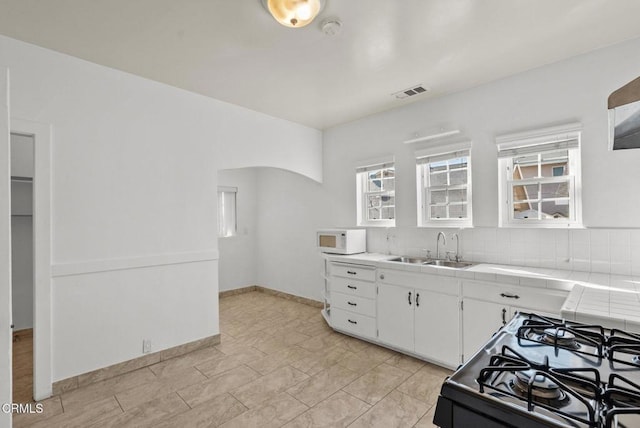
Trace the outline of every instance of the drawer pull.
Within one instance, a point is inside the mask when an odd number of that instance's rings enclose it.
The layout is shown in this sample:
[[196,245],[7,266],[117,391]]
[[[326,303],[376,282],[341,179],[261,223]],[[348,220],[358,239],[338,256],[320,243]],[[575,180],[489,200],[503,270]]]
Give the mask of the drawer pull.
[[353,271],[347,271],[348,274],[353,275],[357,275],[357,272]]
[[347,288],[355,290],[358,288],[356,286],[348,285],[347,284]]
[[507,321],[506,320],[506,313],[507,311],[504,307],[502,310],[502,322],[503,326],[506,325]]
[[416,307],[419,307],[419,293],[416,293],[416,298],[415,303],[416,301]]
[[501,297],[506,298],[518,299],[521,297],[519,296],[514,294],[500,293]]
[[410,291],[408,294],[408,304],[411,305],[412,303],[411,296],[412,298],[412,294]]
[[347,301],[348,305],[353,306],[357,306],[357,303],[352,302],[348,301],[348,303]]
[[350,319],[348,319],[348,322],[352,324],[357,324],[357,321],[354,321]]

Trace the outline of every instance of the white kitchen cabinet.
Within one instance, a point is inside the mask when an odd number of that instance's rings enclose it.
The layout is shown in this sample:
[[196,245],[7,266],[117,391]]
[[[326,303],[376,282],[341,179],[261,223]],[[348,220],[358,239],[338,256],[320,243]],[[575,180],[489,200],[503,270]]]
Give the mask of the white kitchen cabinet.
[[395,347],[413,352],[414,348],[414,300],[415,293],[414,289],[390,284],[380,283],[378,286],[378,339],[383,342]]
[[460,361],[459,282],[456,278],[417,273],[412,273],[387,270],[379,272],[378,278],[377,315],[378,323],[378,341],[400,350],[404,350],[434,362],[451,367],[457,366]]
[[472,281],[464,281],[462,285],[463,302],[462,309],[462,328],[463,360],[469,360],[496,331],[510,320],[516,312],[531,312],[541,315],[559,318],[562,305],[568,295],[566,291],[501,284]]
[[328,278],[329,283],[330,309],[327,314],[328,321],[334,329],[366,339],[376,339],[376,298],[375,267],[342,263],[331,263],[329,267],[330,274]]
[[447,294],[421,290],[416,290],[415,313],[415,353],[423,355],[436,362],[442,362],[452,366],[460,363],[460,326],[459,297]]
[[463,358],[465,361],[472,357],[491,336],[503,325],[502,320],[503,309],[505,312],[505,318],[507,309],[504,305],[497,303],[465,298],[463,301],[463,309],[462,313],[463,323]]

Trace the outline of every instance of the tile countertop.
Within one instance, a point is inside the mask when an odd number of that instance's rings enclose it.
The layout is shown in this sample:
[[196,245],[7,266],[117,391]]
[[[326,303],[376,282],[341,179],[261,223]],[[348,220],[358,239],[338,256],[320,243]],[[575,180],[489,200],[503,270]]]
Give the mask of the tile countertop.
[[395,262],[388,260],[399,256],[374,253],[347,255],[322,254],[331,261],[370,265],[377,267],[456,277],[473,280],[486,281],[515,285],[568,291],[569,294],[562,308],[562,317],[580,322],[601,324],[611,328],[617,328],[640,332],[640,279],[626,276],[597,273],[482,263],[467,268],[461,269]]

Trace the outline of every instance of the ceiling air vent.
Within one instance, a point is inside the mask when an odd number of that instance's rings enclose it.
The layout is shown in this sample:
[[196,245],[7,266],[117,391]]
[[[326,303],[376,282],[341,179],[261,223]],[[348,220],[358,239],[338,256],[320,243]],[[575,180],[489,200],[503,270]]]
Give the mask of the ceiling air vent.
[[396,97],[398,99],[402,99],[413,96],[423,93],[427,91],[428,90],[421,85],[417,85],[417,86],[402,90],[393,94],[392,95]]

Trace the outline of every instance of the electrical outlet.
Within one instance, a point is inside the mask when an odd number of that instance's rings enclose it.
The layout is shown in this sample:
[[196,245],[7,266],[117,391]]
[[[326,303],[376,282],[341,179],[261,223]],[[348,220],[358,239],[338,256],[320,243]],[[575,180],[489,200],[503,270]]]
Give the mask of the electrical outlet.
[[146,340],[143,340],[143,352],[144,354],[152,352],[151,351],[151,342],[152,341],[144,339]]

